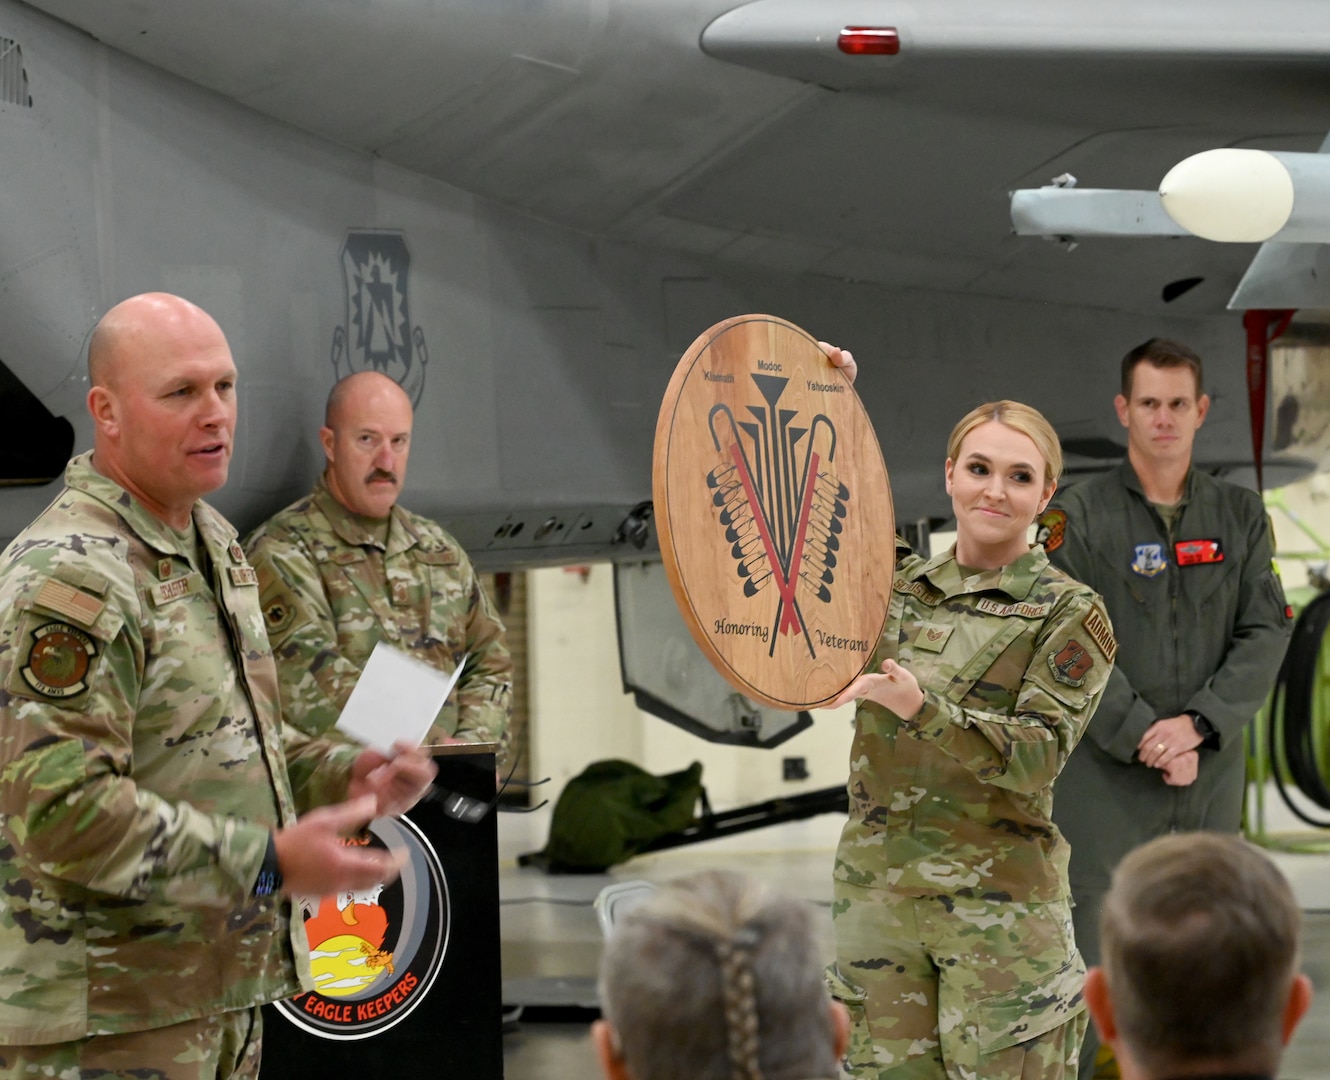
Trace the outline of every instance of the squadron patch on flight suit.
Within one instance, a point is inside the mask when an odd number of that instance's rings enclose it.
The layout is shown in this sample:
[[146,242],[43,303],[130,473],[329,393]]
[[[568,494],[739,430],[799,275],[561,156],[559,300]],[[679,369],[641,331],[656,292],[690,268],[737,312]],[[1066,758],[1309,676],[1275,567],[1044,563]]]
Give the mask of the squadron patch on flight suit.
[[1048,509],[1037,519],[1036,542],[1043,545],[1046,553],[1052,553],[1060,548],[1064,540],[1067,518],[1065,511],[1058,509]]
[[26,685],[42,697],[53,700],[63,700],[77,696],[88,689],[88,678],[99,651],[93,638],[77,627],[65,622],[52,621],[31,629],[27,655],[20,666],[20,673]]
[[1082,686],[1088,673],[1094,666],[1094,660],[1087,648],[1075,639],[1069,639],[1058,653],[1048,656],[1048,664],[1055,679],[1059,682],[1074,687]]
[[1222,539],[1209,539],[1181,540],[1174,543],[1175,560],[1179,567],[1224,562]]
[[1134,552],[1135,556],[1130,568],[1139,575],[1146,577],[1153,577],[1164,571],[1168,564],[1163,545],[1158,543],[1135,544]]

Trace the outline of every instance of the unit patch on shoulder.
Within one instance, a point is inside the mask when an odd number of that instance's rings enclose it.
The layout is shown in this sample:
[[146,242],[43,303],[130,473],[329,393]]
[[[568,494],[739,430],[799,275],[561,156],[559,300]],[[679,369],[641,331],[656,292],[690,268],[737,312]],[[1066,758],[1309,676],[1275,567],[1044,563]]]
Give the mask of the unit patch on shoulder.
[[1087,648],[1075,639],[1069,639],[1059,652],[1048,657],[1048,663],[1053,676],[1057,681],[1073,687],[1082,686],[1088,673],[1094,666],[1094,660]]
[[1093,606],[1081,622],[1083,627],[1105,657],[1111,664],[1114,660],[1118,646],[1110,624],[1104,612],[1097,606]]
[[50,699],[61,700],[76,696],[88,688],[87,678],[98,651],[94,639],[77,627],[64,622],[50,622],[31,630],[32,642],[20,673],[27,685],[39,694]]
[[1048,509],[1037,519],[1036,542],[1042,545],[1047,553],[1051,553],[1057,550],[1063,543],[1067,521],[1066,512],[1060,509]]

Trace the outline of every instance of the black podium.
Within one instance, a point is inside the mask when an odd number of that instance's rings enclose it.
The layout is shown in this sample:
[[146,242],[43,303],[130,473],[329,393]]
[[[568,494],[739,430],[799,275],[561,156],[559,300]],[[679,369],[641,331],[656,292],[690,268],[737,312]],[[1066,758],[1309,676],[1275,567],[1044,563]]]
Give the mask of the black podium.
[[352,1075],[365,1080],[394,1080],[406,1074],[461,1076],[483,1080],[502,1078],[500,928],[499,924],[496,820],[492,811],[475,824],[450,817],[444,807],[456,810],[456,795],[489,803],[495,792],[495,746],[489,743],[442,747],[435,756],[439,768],[435,797],[418,805],[405,819],[377,819],[371,826],[369,844],[409,852],[410,859],[399,880],[387,888],[302,902],[316,990],[264,1008],[262,1080],[324,1075]]

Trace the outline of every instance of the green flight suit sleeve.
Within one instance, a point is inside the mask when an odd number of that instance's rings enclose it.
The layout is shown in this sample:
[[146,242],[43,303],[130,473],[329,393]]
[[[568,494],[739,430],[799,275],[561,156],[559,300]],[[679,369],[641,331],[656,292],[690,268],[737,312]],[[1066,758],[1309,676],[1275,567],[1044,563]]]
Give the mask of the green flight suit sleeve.
[[1086,630],[1086,618],[1107,621],[1100,607],[1082,592],[1064,597],[1046,619],[1037,636],[1033,656],[1021,682],[1013,711],[988,711],[966,703],[975,700],[973,691],[958,703],[936,687],[923,687],[925,701],[916,716],[904,721],[904,729],[917,738],[930,740],[983,782],[1028,795],[1049,787],[1058,776],[1095,710],[1113,664],[1103,651],[1104,634],[1094,637]]
[[[1107,754],[1124,763],[1134,762],[1141,737],[1158,718],[1154,708],[1133,687],[1121,667],[1114,666],[1110,673],[1100,701],[1087,726],[1085,736]],[[1060,544],[1048,556],[1051,563],[1079,582],[1094,582],[1095,574],[1085,528],[1079,526],[1088,518],[1083,509],[1066,510],[1069,519],[1076,522],[1078,527],[1067,529]],[[1056,504],[1050,510],[1064,509]]]
[[1241,569],[1237,612],[1228,649],[1220,666],[1188,702],[1187,708],[1199,711],[1215,728],[1222,747],[1234,739],[1240,739],[1247,724],[1263,704],[1271,688],[1291,633],[1291,621],[1286,612],[1286,600],[1273,563],[1273,545],[1268,518],[1263,511],[1251,522],[1248,549],[1249,553]]

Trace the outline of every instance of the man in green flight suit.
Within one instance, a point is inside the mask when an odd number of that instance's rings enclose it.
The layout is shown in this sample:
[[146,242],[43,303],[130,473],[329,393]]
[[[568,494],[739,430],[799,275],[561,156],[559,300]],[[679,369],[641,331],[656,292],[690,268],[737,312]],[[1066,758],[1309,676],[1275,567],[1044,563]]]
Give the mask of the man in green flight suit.
[[283,718],[310,734],[319,735],[333,727],[375,645],[382,640],[446,674],[466,666],[425,741],[505,741],[511,706],[511,658],[503,640],[504,627],[461,546],[437,524],[397,505],[407,466],[413,422],[411,399],[390,377],[369,370],[347,376],[332,387],[320,436],[328,465],[311,493],[269,519],[245,544],[258,574],[264,615],[277,661]]
[[0,1078],[139,1075],[178,1080],[258,1076],[262,1004],[313,988],[305,932],[287,897],[369,888],[397,877],[395,857],[342,840],[374,817],[403,812],[428,787],[435,767],[420,751],[399,752],[393,760],[283,729],[278,711],[276,675],[259,605],[255,575],[227,521],[200,499],[227,479],[236,415],[236,368],[221,328],[195,304],[167,294],[144,294],[111,308],[90,338],[88,406],[94,422],[94,450],[69,462],[64,491],[0,556],[0,654],[6,659],[0,718]]
[[[1052,562],[1102,595],[1121,648],[1100,705],[1056,785],[1054,820],[1071,845],[1070,873],[1077,943],[1088,964],[1099,964],[1098,919],[1113,869],[1128,851],[1154,837],[1180,829],[1235,832],[1240,828],[1245,776],[1244,730],[1268,694],[1286,647],[1291,623],[1274,565],[1269,524],[1260,495],[1192,468],[1192,444],[1209,408],[1199,356],[1181,344],[1156,337],[1129,352],[1122,362],[1122,390],[1114,402],[1128,437],[1128,456],[1118,469],[1059,492],[1039,521],[1039,536]],[[1092,1031],[1082,1049],[1080,1077],[1092,1077],[1097,1040]]]

